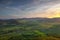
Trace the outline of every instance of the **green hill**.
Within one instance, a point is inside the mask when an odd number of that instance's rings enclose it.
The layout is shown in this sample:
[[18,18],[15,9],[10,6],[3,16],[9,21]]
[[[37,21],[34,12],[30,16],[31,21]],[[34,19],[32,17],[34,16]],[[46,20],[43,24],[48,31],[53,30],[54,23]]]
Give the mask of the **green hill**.
[[59,32],[60,28],[60,23],[59,19],[60,21],[59,17],[57,20],[56,18],[52,19],[44,18],[25,18],[21,19],[14,19],[4,20],[0,20],[0,40],[59,40],[60,38],[60,30]]

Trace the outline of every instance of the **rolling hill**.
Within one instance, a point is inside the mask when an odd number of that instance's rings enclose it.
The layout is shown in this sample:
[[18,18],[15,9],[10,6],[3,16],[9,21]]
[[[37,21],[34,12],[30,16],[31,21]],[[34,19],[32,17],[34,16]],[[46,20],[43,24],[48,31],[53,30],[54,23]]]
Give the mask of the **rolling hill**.
[[[6,20],[0,19],[0,40],[45,40],[43,39],[50,40],[50,39],[53,40],[59,40],[60,38],[60,30],[59,32],[60,28],[60,18],[50,18],[52,19],[46,18],[22,18],[20,19],[8,19]],[[7,39],[7,37],[8,37],[8,38]]]

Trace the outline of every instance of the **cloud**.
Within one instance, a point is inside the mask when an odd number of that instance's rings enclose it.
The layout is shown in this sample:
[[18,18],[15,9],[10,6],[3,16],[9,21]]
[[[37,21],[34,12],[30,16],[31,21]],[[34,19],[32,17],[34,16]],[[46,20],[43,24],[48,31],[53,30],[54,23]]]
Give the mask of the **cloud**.
[[50,17],[52,14],[52,16],[55,15],[55,11],[59,10],[58,11],[60,10],[59,7],[60,9],[60,0],[4,0],[6,1],[2,0],[4,1],[0,1],[0,18],[17,18],[30,17]]

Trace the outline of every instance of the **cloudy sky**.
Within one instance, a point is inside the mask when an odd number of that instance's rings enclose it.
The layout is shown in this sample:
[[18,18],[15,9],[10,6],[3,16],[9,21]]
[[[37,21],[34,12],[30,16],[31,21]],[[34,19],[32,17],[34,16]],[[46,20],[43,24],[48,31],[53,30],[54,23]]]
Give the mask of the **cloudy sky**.
[[0,0],[0,19],[4,19],[15,18],[27,18],[40,17],[47,18],[60,17],[60,0]]

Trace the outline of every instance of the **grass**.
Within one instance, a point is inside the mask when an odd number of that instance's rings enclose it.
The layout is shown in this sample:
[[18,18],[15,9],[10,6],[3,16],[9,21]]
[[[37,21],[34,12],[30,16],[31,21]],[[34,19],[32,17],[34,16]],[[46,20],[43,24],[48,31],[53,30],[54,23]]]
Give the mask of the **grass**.
[[[56,28],[58,28],[60,26],[60,23],[57,23],[57,22],[40,22],[40,21],[26,21],[26,20],[20,20],[20,21],[18,21],[20,23],[19,25],[11,25],[10,24],[8,25],[8,24],[6,25],[2,25],[0,29],[0,40],[59,40],[60,38],[58,35],[60,35],[59,31],[57,32],[57,31],[55,31],[56,30]],[[57,32],[57,34],[54,34],[54,32]],[[52,31],[50,31],[50,28]],[[53,36],[52,33],[54,34]],[[54,35],[56,35],[55,37]],[[55,27],[57,27],[55,28]],[[49,33],[49,32],[51,32]],[[54,29],[54,30],[53,29]],[[57,29],[58,30],[58,29]],[[42,31],[43,30],[43,31]],[[57,36],[57,37],[56,36]]]

